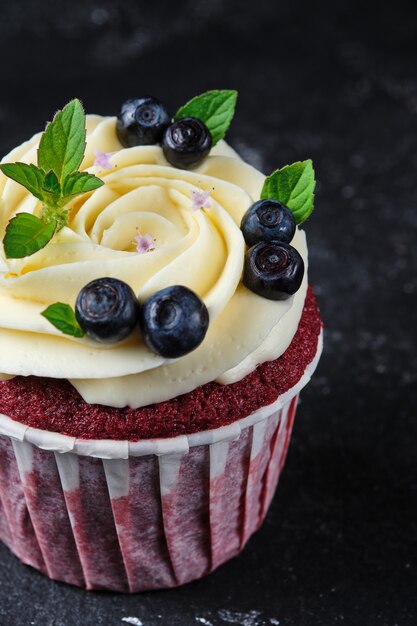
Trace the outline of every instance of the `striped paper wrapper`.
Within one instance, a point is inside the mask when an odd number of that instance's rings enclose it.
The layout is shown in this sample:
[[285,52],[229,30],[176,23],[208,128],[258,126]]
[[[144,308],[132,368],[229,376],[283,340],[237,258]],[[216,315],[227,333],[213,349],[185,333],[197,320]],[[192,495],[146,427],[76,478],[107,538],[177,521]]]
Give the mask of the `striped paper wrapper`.
[[307,383],[317,363],[321,348],[321,338],[317,355],[297,385],[281,396],[274,404],[228,426],[192,435],[135,442],[79,439],[28,427],[0,414],[0,538],[22,562],[32,566],[51,578],[91,590],[100,589],[131,593],[145,590],[173,587],[204,576],[240,552],[266,515],[285,461],[300,389]]

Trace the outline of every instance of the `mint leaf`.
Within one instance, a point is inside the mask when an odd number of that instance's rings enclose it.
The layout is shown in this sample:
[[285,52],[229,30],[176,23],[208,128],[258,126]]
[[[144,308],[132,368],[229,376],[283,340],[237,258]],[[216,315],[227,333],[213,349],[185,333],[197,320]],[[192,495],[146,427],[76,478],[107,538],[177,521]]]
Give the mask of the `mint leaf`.
[[58,302],[47,307],[41,314],[43,316],[54,326],[60,330],[65,334],[77,337],[83,337],[85,333],[79,325],[74,312],[70,305]]
[[104,182],[92,174],[85,172],[74,172],[65,179],[63,190],[64,197],[74,196],[75,195],[92,191],[102,186]]
[[52,122],[48,124],[42,136],[38,151],[38,166],[46,173],[52,169],[61,185],[67,176],[78,170],[83,159],[86,143],[85,113],[79,99],[74,99],[61,110],[57,112]]
[[298,225],[308,218],[312,211],[314,206],[314,192],[316,181],[312,162],[310,159],[302,162],[296,162],[276,171],[266,178],[261,194],[261,199],[273,199],[277,200],[289,208],[292,212]]
[[42,220],[31,214],[22,212],[10,220],[7,226],[5,236],[3,242],[6,258],[22,258],[33,254],[44,247],[52,238],[56,229],[56,221],[46,224]]
[[44,199],[42,190],[44,177],[44,173],[36,165],[17,162],[18,163],[8,163],[0,164],[0,170],[7,176],[16,182],[22,185],[33,195],[41,201]]
[[[57,178],[54,172],[50,171],[44,178],[43,184],[44,200],[45,204],[49,207],[53,207],[58,204],[60,199],[61,193],[61,187]],[[42,217],[43,220],[43,214]]]
[[61,186],[55,173],[51,170],[52,171],[48,172],[44,178],[43,185],[43,190],[48,192],[59,197],[61,193]]
[[177,111],[174,120],[181,119],[185,117],[195,117],[204,123],[209,130],[212,136],[212,146],[216,145],[225,135],[230,125],[234,115],[237,97],[237,91],[231,90],[212,90],[195,97]]

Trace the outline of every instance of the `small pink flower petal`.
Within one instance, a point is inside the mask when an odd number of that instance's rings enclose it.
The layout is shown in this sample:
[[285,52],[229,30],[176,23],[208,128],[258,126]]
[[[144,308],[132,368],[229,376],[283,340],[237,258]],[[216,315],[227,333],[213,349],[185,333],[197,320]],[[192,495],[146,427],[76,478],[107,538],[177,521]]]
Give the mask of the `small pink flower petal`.
[[136,251],[141,254],[144,254],[156,248],[153,237],[149,234],[143,235],[145,236],[140,235],[136,235],[134,238],[136,242]]
[[94,165],[98,167],[100,167],[104,169],[109,170],[113,169],[114,165],[111,163],[110,158],[111,157],[113,153],[111,152],[104,152],[99,150],[95,150],[94,152],[95,158]]
[[210,208],[210,204],[209,200],[210,196],[210,190],[191,190],[192,207],[194,211],[204,208]]

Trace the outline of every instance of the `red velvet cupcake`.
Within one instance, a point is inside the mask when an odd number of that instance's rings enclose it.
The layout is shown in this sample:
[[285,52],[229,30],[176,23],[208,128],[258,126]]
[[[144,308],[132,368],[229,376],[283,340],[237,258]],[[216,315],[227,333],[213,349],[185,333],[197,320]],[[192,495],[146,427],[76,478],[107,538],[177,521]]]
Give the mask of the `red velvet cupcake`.
[[0,441],[0,537],[19,558],[54,579],[91,589],[131,592],[179,585],[203,576],[239,552],[264,519],[285,460],[299,392],[313,373],[321,352],[321,322],[314,295],[307,281],[307,247],[301,225],[313,208],[314,174],[310,160],[284,167],[266,178],[240,158],[222,139],[233,116],[236,92],[216,91],[197,97],[179,110],[173,123],[162,104],[152,97],[125,102],[118,118],[86,117],[77,100],[60,111],[46,130],[10,153],[1,163],[0,186],[3,252],[0,262]]

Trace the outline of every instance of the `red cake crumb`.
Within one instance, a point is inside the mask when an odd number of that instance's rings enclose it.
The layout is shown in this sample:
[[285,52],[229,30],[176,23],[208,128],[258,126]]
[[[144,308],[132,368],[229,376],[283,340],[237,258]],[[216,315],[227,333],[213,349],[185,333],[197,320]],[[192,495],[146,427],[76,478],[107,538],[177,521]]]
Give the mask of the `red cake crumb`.
[[189,434],[227,425],[250,414],[261,407],[271,404],[283,393],[296,384],[316,354],[318,338],[322,325],[313,290],[309,287],[298,329],[288,349],[276,360],[262,364],[253,372],[238,382],[225,386],[212,382],[199,387],[193,391],[168,401],[136,409],[126,407],[121,409],[95,404],[87,404],[67,380],[37,377],[16,377],[10,380],[0,382],[0,412],[28,426],[86,439],[136,440]]

